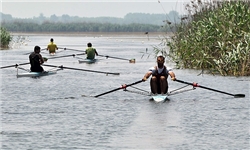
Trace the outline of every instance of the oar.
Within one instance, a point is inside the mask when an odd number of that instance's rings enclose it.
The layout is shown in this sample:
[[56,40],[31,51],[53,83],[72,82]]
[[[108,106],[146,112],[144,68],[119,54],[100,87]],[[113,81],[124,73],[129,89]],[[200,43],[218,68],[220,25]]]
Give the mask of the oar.
[[28,63],[24,63],[12,65],[6,66],[0,68],[1,69],[12,67],[16,67],[20,65],[25,65],[30,64],[29,61]]
[[127,84],[120,86],[122,87],[117,88],[107,92],[94,96],[95,97],[99,97],[106,94],[117,91],[117,90],[124,89],[127,87],[137,84],[143,82],[143,80],[139,80],[139,81],[129,84],[125,85]]
[[222,91],[221,91],[214,89],[199,85],[197,84],[199,83],[191,83],[180,80],[178,80],[176,79],[175,81],[186,84],[191,85],[194,87],[198,87],[213,91],[225,94],[233,96],[236,98],[246,97],[245,96],[245,94],[233,94]]
[[[78,54],[74,54],[61,56],[48,58],[47,57],[43,57],[44,61],[47,61],[48,59],[52,59],[65,57],[69,57],[73,56],[74,57],[78,55],[85,55],[85,53],[80,53]],[[30,64],[29,61],[28,63],[24,63],[7,66],[4,66],[0,68],[1,69],[12,67],[16,67],[20,65],[25,65]]]
[[98,53],[98,56],[105,57],[108,59],[109,58],[111,58],[123,60],[127,60],[131,63],[135,63],[135,59],[129,59],[116,57],[105,55],[99,55]]
[[80,53],[78,54],[74,54],[61,56],[53,57],[48,58],[44,57],[44,58],[48,60],[49,59],[61,58],[65,57],[69,57],[73,56],[74,57],[78,55],[85,55],[85,53]]
[[[44,48],[40,50],[40,52],[47,49],[48,48]],[[30,52],[28,53],[23,54],[26,55],[31,53],[33,52]]]
[[[105,72],[92,70],[82,69],[79,68],[65,67],[61,65],[61,67],[60,65],[59,68],[66,69],[68,69],[82,71],[93,72],[98,73],[111,74],[115,75],[119,75],[120,73]],[[52,65],[43,64],[43,66],[53,67],[59,67],[58,66]]]
[[58,47],[59,49],[70,50],[74,51],[85,52],[84,50],[79,50],[75,49],[65,48]]

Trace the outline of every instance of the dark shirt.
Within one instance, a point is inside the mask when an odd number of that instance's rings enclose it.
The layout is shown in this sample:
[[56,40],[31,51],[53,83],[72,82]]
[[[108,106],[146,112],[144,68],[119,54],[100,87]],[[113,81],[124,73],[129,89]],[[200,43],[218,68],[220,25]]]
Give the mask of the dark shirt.
[[29,57],[31,68],[30,67],[31,72],[42,72],[45,70],[41,67],[41,63],[43,63],[43,59],[41,55],[41,54],[33,52],[29,55]]

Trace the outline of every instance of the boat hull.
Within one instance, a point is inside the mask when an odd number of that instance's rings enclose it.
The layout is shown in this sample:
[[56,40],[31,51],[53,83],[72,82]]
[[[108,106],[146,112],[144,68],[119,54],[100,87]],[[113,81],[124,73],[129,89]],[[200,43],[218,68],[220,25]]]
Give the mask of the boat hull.
[[78,60],[79,63],[88,63],[89,64],[97,62],[97,59],[84,59],[82,60]]
[[58,72],[56,71],[47,71],[43,72],[33,72],[21,73],[17,74],[17,77],[37,77],[50,75],[55,74]]
[[167,95],[163,95],[159,94],[157,95],[152,95],[153,102],[154,101],[158,103],[159,102],[165,102],[167,99],[168,101],[168,99]]

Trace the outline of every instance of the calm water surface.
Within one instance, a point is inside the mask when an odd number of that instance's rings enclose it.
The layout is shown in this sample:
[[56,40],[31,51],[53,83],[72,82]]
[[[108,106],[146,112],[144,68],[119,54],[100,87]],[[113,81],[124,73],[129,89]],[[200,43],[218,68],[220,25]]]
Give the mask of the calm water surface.
[[[161,42],[155,36],[147,36],[143,35],[101,35],[97,36],[51,35],[32,35],[28,36],[29,41],[26,46],[16,47],[11,50],[0,50],[1,66],[5,66],[28,62],[28,55],[23,54],[33,51],[35,44],[45,48],[52,36],[59,47],[81,50],[85,49],[87,42],[91,42],[100,54],[130,59],[135,57],[136,63],[132,64],[127,61],[101,57],[96,57],[100,60],[94,64],[78,64],[78,58],[70,57],[50,59],[46,64],[101,71],[114,72],[119,72],[120,76],[64,69],[54,75],[37,78],[22,77],[24,78],[16,78],[16,68],[12,67],[0,70],[1,78],[1,149],[5,150],[50,149],[54,150],[97,149],[212,149],[249,149],[250,145],[249,133],[250,129],[249,109],[250,77],[228,77],[214,76],[205,74],[197,76],[200,72],[191,70],[174,70],[178,79],[189,82],[197,82],[201,85],[234,94],[245,94],[246,98],[235,98],[231,96],[199,88],[186,92],[170,96],[170,101],[163,103],[155,103],[149,100],[149,96],[128,92],[121,90],[96,98],[91,97],[120,87],[123,84],[129,84],[140,80],[149,68],[155,65],[155,58],[151,55],[146,54],[142,57],[147,48],[149,53],[153,51],[153,46]],[[149,80],[126,89],[137,92],[137,88],[149,91]],[[170,91],[186,86],[169,80]],[[55,55],[60,56],[81,53],[71,50],[62,50]],[[41,53],[45,57],[50,57],[46,51]],[[21,66],[28,69],[30,65],[25,65]],[[169,63],[169,67],[175,67]],[[44,66],[46,70],[51,69]]]

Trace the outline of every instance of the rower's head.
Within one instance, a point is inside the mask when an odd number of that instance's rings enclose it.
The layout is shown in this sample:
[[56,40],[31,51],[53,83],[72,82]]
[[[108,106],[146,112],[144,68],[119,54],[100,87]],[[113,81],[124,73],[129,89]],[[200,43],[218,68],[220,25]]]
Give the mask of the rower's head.
[[35,46],[34,49],[35,54],[36,53],[40,53],[40,49],[42,49],[38,46]]
[[157,63],[159,68],[160,66],[160,68],[164,66],[165,61],[165,57],[161,56],[157,56]]
[[92,47],[92,44],[91,43],[87,43],[88,48],[89,47]]
[[51,37],[50,42],[53,42],[53,38],[52,39]]

